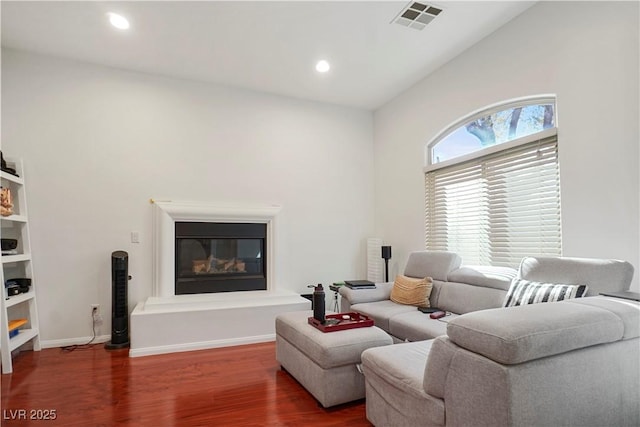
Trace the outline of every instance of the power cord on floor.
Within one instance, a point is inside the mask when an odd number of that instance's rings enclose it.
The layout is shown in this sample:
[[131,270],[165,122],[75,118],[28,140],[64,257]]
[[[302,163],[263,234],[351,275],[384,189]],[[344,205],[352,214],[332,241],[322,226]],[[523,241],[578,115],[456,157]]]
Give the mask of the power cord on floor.
[[95,328],[97,320],[96,318],[97,314],[97,307],[93,307],[91,315],[92,317],[92,332],[93,334],[91,338],[87,343],[83,344],[77,344],[61,347],[61,352],[71,352],[77,350],[88,349],[93,347],[99,343],[92,344],[96,337],[96,330]]

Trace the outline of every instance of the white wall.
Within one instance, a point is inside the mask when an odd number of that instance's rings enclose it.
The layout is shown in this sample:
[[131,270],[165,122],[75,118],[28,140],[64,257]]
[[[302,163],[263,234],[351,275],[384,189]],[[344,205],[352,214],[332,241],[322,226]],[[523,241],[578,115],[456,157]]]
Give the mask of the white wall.
[[557,93],[561,182],[563,249],[564,256],[616,258],[631,262],[636,270],[632,287],[637,289],[640,264],[639,155],[639,8],[637,2],[541,2],[536,5],[377,111],[374,116],[376,207],[375,211],[376,235],[382,236],[394,249],[393,272],[403,269],[408,251],[424,249],[424,145],[441,130],[467,113],[497,102],[534,94]]
[[[2,50],[2,149],[5,154],[24,158],[25,165],[32,243],[42,337],[44,341],[91,336],[90,303],[101,303],[105,321],[99,333],[110,334],[111,293],[110,256],[113,250],[127,250],[130,262],[129,308],[151,295],[151,211],[150,198],[231,203],[281,204],[282,210],[278,218],[281,237],[278,287],[308,293],[304,285],[364,276],[366,267],[366,240],[373,232],[373,155],[372,114],[365,111],[291,99],[213,85],[164,78],[8,50]],[[141,244],[130,244],[130,231],[140,231]]]

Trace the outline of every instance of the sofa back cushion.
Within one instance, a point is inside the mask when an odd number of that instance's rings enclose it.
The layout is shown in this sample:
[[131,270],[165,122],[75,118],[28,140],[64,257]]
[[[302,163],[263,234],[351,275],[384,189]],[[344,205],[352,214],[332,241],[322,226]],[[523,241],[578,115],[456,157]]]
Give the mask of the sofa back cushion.
[[464,266],[449,272],[447,281],[434,281],[434,286],[431,297],[431,305],[458,314],[462,314],[478,310],[501,307],[512,279],[516,277],[517,271],[511,268],[488,266]]
[[602,292],[610,292],[627,290],[630,285],[634,271],[633,265],[625,261],[601,259],[550,257],[525,257],[521,262],[518,274],[519,278],[531,281],[551,283],[558,283],[582,285],[588,285],[587,296],[597,295]]
[[449,273],[453,270],[458,268],[461,264],[462,260],[460,256],[452,252],[436,251],[417,251],[410,254],[403,274],[410,277],[419,278],[430,277],[436,280],[446,281]]
[[442,310],[458,314],[464,314],[474,311],[500,307],[502,304],[506,295],[506,291],[493,288],[489,288],[472,285],[466,283],[446,282],[434,280],[433,287],[430,299],[431,303],[431,307],[436,307]]
[[477,286],[498,289],[506,291],[510,289],[511,281],[517,276],[517,272],[514,268],[493,266],[463,266],[450,272],[448,276],[447,280],[451,282],[465,283]]

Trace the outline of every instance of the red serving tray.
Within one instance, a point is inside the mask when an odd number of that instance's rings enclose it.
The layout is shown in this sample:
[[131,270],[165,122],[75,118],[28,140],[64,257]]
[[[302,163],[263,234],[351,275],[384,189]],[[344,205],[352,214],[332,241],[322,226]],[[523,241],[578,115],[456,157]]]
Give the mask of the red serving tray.
[[[308,317],[308,323],[323,332],[331,332],[356,328],[369,327],[374,326],[374,321],[366,315],[354,312],[348,312],[346,313],[330,314],[325,316],[326,320],[334,319],[340,322],[336,324],[324,324],[312,317]],[[348,315],[348,319],[342,318]]]

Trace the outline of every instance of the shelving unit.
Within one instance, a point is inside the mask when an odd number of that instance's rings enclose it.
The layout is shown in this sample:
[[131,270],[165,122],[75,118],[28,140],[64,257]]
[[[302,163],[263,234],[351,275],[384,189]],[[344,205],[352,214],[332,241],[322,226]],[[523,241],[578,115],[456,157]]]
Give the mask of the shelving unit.
[[[0,348],[3,374],[12,373],[12,352],[26,345],[30,345],[34,351],[40,351],[39,328],[36,300],[35,281],[33,273],[24,177],[22,160],[6,159],[8,165],[16,169],[18,177],[5,172],[0,172],[1,186],[10,188],[13,196],[13,215],[0,218],[2,238],[10,238],[18,240],[17,254],[5,255],[1,257],[2,268],[1,272],[2,290],[2,298],[0,314]],[[14,278],[31,278],[31,287],[28,293],[22,293],[9,297],[4,285],[5,280]],[[28,322],[15,337],[9,338],[8,322],[17,318],[26,318]]]

